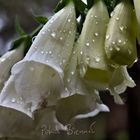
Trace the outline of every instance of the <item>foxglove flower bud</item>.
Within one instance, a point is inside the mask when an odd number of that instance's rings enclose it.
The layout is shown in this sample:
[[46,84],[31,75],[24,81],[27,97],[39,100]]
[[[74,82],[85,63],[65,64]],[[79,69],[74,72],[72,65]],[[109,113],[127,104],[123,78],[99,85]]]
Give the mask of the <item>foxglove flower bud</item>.
[[[96,0],[92,8],[88,11],[83,27],[81,34],[78,41],[79,49],[79,64],[81,68],[80,71],[82,77],[88,81],[91,81],[97,84],[96,85],[96,86],[101,84],[99,83],[105,83],[102,85],[105,85],[109,80],[111,74],[110,69],[108,66],[108,63],[106,57],[104,48],[105,46],[104,44],[106,31],[107,25],[109,21],[109,17],[108,12],[106,6],[103,2],[102,0]],[[101,88],[100,86],[97,87]]]
[[106,54],[109,59],[113,62],[119,65],[130,65],[134,63],[137,58],[136,45],[136,31],[135,26],[136,28],[135,21],[135,16],[132,5],[131,5],[129,1],[125,1],[120,2],[115,8],[112,14],[110,15],[112,16],[109,23],[106,36],[105,47]]
[[65,67],[69,60],[70,55],[72,50],[75,38],[76,27],[76,23],[75,10],[73,2],[71,1],[70,3],[52,17],[41,30],[34,41],[29,51],[23,60],[15,65],[12,70],[12,74],[2,91],[0,98],[0,105],[12,108],[22,112],[33,118],[33,112],[38,109],[48,105],[54,105],[57,100],[60,96],[60,92],[63,86],[63,82],[62,79],[63,75],[63,71]]
[[21,46],[20,47],[14,50],[10,51],[9,51],[3,55],[0,59],[0,90],[2,89],[5,83],[8,79],[9,78],[11,69],[14,64],[22,59],[24,55],[24,48],[25,47]]
[[138,0],[134,0],[135,12],[136,12],[137,26],[137,38],[140,45],[140,1]]

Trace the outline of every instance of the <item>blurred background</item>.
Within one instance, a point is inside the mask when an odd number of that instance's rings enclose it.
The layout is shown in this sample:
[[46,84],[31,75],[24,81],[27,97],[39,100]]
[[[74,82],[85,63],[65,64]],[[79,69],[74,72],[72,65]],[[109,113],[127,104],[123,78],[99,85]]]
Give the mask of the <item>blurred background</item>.
[[[63,136],[52,137],[49,139],[59,139],[72,140],[70,139],[81,140],[139,140],[140,138],[140,82],[140,61],[134,64],[134,65],[129,71],[130,74],[136,83],[137,85],[135,88],[131,89],[127,89],[127,90],[122,96],[125,102],[125,105],[117,105],[113,103],[113,100],[111,96],[107,93],[102,92],[101,95],[104,102],[104,103],[108,105],[110,109],[110,113],[101,113],[98,115],[96,117],[84,120],[80,120],[75,123],[75,127],[82,129],[87,130],[92,123],[95,122],[94,129],[95,133],[93,134],[87,134],[79,136],[68,136],[64,134]],[[34,18],[33,18],[32,14],[39,15],[41,15],[49,17],[53,14],[53,10],[56,5],[58,1],[59,0],[0,0],[0,55],[1,55],[6,52],[10,48],[11,42],[12,40],[17,38],[18,37],[15,31],[15,20],[17,16],[19,20],[21,25],[26,32],[29,33],[35,29],[38,25]],[[138,54],[140,57],[140,50],[138,45]]]

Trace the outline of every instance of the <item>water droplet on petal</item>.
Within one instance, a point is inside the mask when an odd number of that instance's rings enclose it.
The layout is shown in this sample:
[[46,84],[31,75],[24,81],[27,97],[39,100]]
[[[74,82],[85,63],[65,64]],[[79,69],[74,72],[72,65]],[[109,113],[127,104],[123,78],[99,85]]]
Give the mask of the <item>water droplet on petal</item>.
[[99,33],[96,32],[94,35],[97,37],[98,35],[99,37]]
[[44,54],[44,51],[41,51],[41,54]]
[[16,99],[14,98],[12,98],[11,102],[14,103],[16,102]]
[[71,22],[71,19],[68,19],[68,22]]
[[117,49],[115,50],[120,51],[120,48],[118,47],[115,48]]
[[73,32],[69,31],[69,35],[70,34]]
[[93,38],[92,42],[94,43],[95,41]]
[[44,31],[42,31],[41,34],[43,35],[47,32]]
[[110,37],[110,35],[106,35],[106,36],[107,41]]
[[47,52],[51,55],[52,53],[52,51]]
[[111,47],[108,49],[111,51],[114,49]]
[[119,17],[116,17],[117,22],[119,19]]
[[74,71],[73,72],[72,70],[71,75],[74,75]]
[[4,58],[0,58],[0,61],[3,62],[7,59]]
[[122,40],[120,39],[119,38],[118,43],[122,43]]
[[112,44],[115,45],[116,44],[113,40]]
[[114,14],[114,12],[111,12],[110,16],[112,17]]
[[60,37],[60,40],[63,40],[63,37]]
[[69,77],[67,80],[68,84],[70,81]]
[[54,31],[52,34],[51,32],[51,35],[54,39],[56,37],[56,33]]
[[74,54],[77,52],[73,51],[73,55]]
[[130,55],[132,54],[131,50],[128,49],[129,56]]
[[32,67],[28,68],[31,70],[29,71],[34,71],[34,68]]
[[95,60],[96,62],[100,62],[100,58],[98,57],[96,57]]
[[81,51],[80,54],[83,55],[83,51]]
[[88,43],[86,43],[86,46],[90,46],[90,44]]
[[93,18],[93,15],[91,15],[91,18]]
[[120,26],[119,29],[122,31],[124,31],[124,26]]
[[96,25],[98,25],[98,22],[95,22]]

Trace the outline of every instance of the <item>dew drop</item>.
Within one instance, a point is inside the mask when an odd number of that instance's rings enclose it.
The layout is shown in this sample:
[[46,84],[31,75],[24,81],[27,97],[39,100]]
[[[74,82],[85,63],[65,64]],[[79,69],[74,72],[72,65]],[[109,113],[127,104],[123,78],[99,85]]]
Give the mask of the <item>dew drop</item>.
[[86,46],[90,46],[90,44],[88,43],[86,43]]
[[117,22],[119,19],[119,17],[116,17]]
[[118,43],[122,43],[122,40],[120,39],[119,38]]
[[32,41],[33,43],[36,37],[35,35],[32,39]]
[[83,51],[81,51],[80,54],[83,55]]
[[106,35],[106,36],[107,41],[110,37],[110,35]]
[[63,37],[60,37],[60,40],[63,40]]
[[100,62],[100,58],[98,57],[96,57],[95,60],[96,62]]
[[63,65],[66,61],[65,59],[61,60],[63,61]]
[[52,51],[47,52],[51,55],[52,53]]
[[111,51],[114,49],[111,47],[108,49]]
[[128,49],[129,56],[130,55],[132,54],[131,50]]
[[96,32],[94,35],[97,37],[100,35]]
[[91,18],[93,18],[93,15],[91,15]]
[[93,38],[92,42],[94,43],[95,41]]
[[113,40],[112,44],[115,45],[116,44]]
[[77,52],[73,51],[73,55],[74,54]]
[[45,31],[42,31],[41,34],[44,35],[45,35]]
[[0,61],[3,62],[7,59],[4,58],[0,58]]
[[69,31],[69,35],[70,34],[73,32]]
[[97,18],[97,15],[93,16],[96,18]]
[[69,77],[67,80],[68,84],[70,81]]
[[68,19],[68,22],[71,22],[71,19]]
[[11,102],[14,103],[16,102],[16,99],[14,98],[12,98]]
[[74,71],[73,72],[72,70],[71,75],[74,75]]
[[52,35],[51,36],[55,38],[56,37],[56,33],[54,32],[50,34]]
[[120,31],[124,31],[124,26],[121,26],[119,27]]
[[95,22],[96,25],[98,25],[98,22]]
[[115,50],[120,51],[120,48],[118,47],[115,48],[117,49]]
[[41,54],[44,54],[44,51],[41,51]]
[[34,71],[34,68],[32,67],[30,67],[30,71]]

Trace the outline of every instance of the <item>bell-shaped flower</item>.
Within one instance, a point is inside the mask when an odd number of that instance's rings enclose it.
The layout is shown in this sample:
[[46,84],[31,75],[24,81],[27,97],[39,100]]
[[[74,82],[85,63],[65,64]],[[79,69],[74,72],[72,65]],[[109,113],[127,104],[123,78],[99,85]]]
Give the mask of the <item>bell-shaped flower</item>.
[[9,78],[11,69],[14,64],[22,59],[24,55],[24,46],[20,46],[20,47],[14,50],[6,52],[0,59],[0,91],[1,91],[5,83],[8,79]]
[[37,36],[27,54],[23,60],[13,66],[12,70],[12,74],[6,84],[2,91],[0,98],[0,105],[6,107],[12,108],[22,112],[33,118],[33,112],[38,109],[46,106],[54,105],[57,100],[60,96],[61,90],[63,86],[63,71],[69,60],[72,50],[75,38],[76,27],[76,23],[75,10],[73,2],[71,1],[61,10],[52,17],[41,30]]
[[117,5],[111,15],[112,16],[109,23],[106,36],[105,47],[106,54],[109,59],[113,62],[119,65],[129,65],[133,64],[136,60],[137,59],[136,44],[136,24],[135,14],[133,8],[133,7],[129,1],[126,1],[124,0]]
[[138,0],[134,0],[135,11],[136,15],[137,23],[136,22],[137,26],[137,31],[136,29],[137,33],[137,38],[140,45],[140,1]]
[[102,0],[96,0],[92,8],[88,11],[83,27],[81,34],[78,40],[79,52],[79,53],[80,73],[82,77],[89,82],[95,83],[94,84],[96,89],[97,88],[105,88],[100,86],[100,83],[104,83],[101,85],[104,85],[109,82],[109,79],[111,74],[111,70],[108,64],[106,57],[104,47],[105,49],[104,41],[105,43],[105,37],[106,33],[107,25],[109,21],[109,15],[106,6]]
[[64,94],[65,92],[65,98],[63,98],[59,99],[56,105],[56,116],[57,118],[61,123],[66,125],[67,124],[74,119],[92,117],[94,116],[101,111],[109,111],[108,107],[103,104],[99,96],[98,91],[93,88],[89,87],[80,76],[79,74],[78,59],[78,49],[77,42],[72,53],[71,59],[65,70],[65,78],[64,76],[65,89]]

